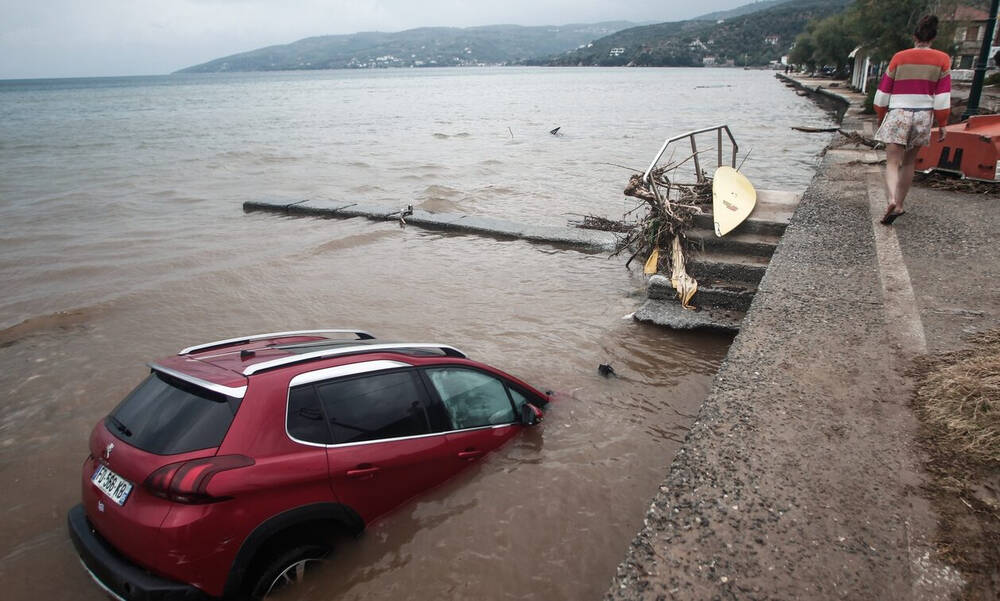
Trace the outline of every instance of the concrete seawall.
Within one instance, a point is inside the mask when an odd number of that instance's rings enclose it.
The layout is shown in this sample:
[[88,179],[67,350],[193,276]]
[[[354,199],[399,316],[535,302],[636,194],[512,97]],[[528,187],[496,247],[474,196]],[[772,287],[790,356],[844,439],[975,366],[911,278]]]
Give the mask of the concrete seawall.
[[[776,73],[776,77],[787,85],[804,91],[814,100],[823,106],[835,112],[838,120],[843,120],[852,103],[851,99],[843,93],[824,87],[822,83],[810,82],[801,79],[789,77],[780,73]],[[824,79],[823,83],[830,84]]]
[[[507,220],[461,213],[432,212],[416,209],[405,217],[405,223],[429,229],[471,233],[490,236],[524,239],[535,242],[602,251],[610,251],[615,248],[617,237],[614,233],[580,228],[526,224]],[[358,203],[323,200],[305,200],[297,202],[277,201],[251,201],[243,203],[244,211],[261,211],[294,216],[310,216],[328,218],[347,218],[362,217],[379,221],[394,219],[398,220],[401,213],[400,208]]]
[[[937,518],[919,491],[924,480],[915,419],[908,403],[913,387],[905,372],[911,358],[942,341],[953,342],[954,317],[944,316],[936,283],[949,278],[969,296],[962,305],[975,310],[977,325],[996,323],[995,300],[978,293],[984,273],[956,278],[953,264],[934,253],[935,229],[919,225],[926,222],[958,232],[993,214],[987,203],[975,204],[966,218],[944,209],[948,202],[927,202],[914,207],[891,228],[877,223],[887,202],[875,152],[864,149],[830,148],[776,250],[746,318],[683,445],[671,465],[606,595],[607,600],[806,599],[945,599],[962,587],[961,575],[937,561],[933,541]],[[846,108],[843,128],[871,135],[871,123],[860,115],[861,95],[820,91]],[[951,238],[963,253],[985,252],[989,237],[969,239]],[[910,255],[923,273],[912,281],[904,258]],[[916,191],[911,196],[940,201],[945,193]],[[925,322],[941,329],[930,341],[925,335]],[[994,261],[982,270],[996,271]]]

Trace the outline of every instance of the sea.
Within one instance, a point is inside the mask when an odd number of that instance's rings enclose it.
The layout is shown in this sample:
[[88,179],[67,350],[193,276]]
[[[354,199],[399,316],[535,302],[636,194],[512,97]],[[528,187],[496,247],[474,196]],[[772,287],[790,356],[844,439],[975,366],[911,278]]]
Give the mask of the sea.
[[[830,127],[833,117],[786,88],[768,71],[732,69],[479,68],[200,74],[116,78],[0,81],[0,489],[0,573],[5,599],[100,599],[103,595],[80,568],[65,530],[65,512],[79,501],[89,430],[147,373],[146,363],[194,344],[251,333],[325,327],[356,327],[390,339],[448,343],[540,387],[564,391],[569,399],[552,409],[541,428],[390,515],[339,551],[300,592],[304,599],[452,598],[565,600],[601,597],[708,389],[731,339],[726,336],[672,332],[629,319],[643,297],[643,278],[620,257],[516,240],[429,231],[392,222],[283,217],[242,211],[243,202],[327,199],[472,214],[562,226],[587,214],[619,219],[638,205],[621,193],[630,175],[646,168],[667,137],[726,123],[738,142],[737,162],[757,188],[804,191],[830,136],[795,132],[791,126]],[[596,372],[600,363],[610,363],[619,376],[607,379]],[[714,157],[715,137],[709,136],[698,147]]]

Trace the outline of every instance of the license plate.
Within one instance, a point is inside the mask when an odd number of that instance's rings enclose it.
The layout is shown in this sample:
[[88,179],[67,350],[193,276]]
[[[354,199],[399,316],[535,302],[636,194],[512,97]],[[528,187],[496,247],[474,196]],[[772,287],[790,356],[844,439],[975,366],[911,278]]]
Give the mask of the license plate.
[[91,479],[93,484],[103,492],[118,505],[123,505],[130,493],[133,485],[129,482],[116,474],[104,465],[100,465],[94,474]]

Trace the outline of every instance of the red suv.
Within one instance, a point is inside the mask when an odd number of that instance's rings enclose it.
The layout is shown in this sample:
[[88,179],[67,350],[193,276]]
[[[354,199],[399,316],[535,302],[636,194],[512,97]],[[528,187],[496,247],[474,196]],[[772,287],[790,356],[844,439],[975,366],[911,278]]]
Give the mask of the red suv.
[[382,342],[365,332],[349,330],[312,330],[255,335],[194,346],[150,366],[151,374],[93,429],[82,471],[82,503],[68,512],[70,535],[87,571],[104,590],[119,599],[187,599],[203,597],[265,597],[275,588],[300,579],[307,564],[326,554],[335,535],[358,535],[368,523],[421,492],[439,484],[539,420],[550,396],[501,371],[467,359],[458,349],[439,344]]

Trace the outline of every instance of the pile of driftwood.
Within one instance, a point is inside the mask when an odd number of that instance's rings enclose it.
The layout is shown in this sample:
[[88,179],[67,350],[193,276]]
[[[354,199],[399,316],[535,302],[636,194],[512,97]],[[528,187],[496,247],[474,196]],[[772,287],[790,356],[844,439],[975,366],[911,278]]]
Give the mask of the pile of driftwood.
[[691,248],[686,233],[692,227],[695,216],[705,212],[704,208],[712,202],[712,183],[703,172],[696,173],[698,179],[693,183],[682,183],[674,178],[675,171],[697,155],[693,154],[681,161],[668,163],[652,170],[649,177],[636,173],[630,177],[623,194],[643,201],[618,220],[589,215],[574,225],[584,228],[620,233],[612,257],[629,252],[626,268],[638,257],[643,262],[645,273],[670,273],[671,281],[683,306],[688,309],[695,309],[689,302],[697,290],[697,282],[685,272],[685,252]]
[[972,194],[995,195],[1000,194],[1000,183],[967,179],[961,179],[951,175],[934,172],[927,174],[917,173],[913,182],[921,186],[941,190]]
[[[623,194],[644,201],[631,212],[636,213],[642,208],[647,209],[633,225],[632,229],[619,239],[615,255],[631,251],[626,267],[638,257],[648,258],[658,249],[668,249],[672,247],[674,238],[678,238],[683,248],[688,246],[686,232],[691,228],[695,216],[704,212],[704,207],[711,202],[711,181],[703,176],[696,183],[680,183],[671,179],[671,174],[688,160],[675,163],[670,163],[652,170],[648,181],[640,174],[632,174]],[[670,253],[658,254],[656,272],[668,271],[671,266]]]
[[808,133],[826,133],[837,132],[845,137],[835,141],[831,146],[838,147],[853,144],[855,147],[863,145],[873,149],[884,146],[882,143],[870,138],[861,135],[853,131],[847,131],[838,127],[825,127],[821,128],[801,126],[792,126],[792,130]]

